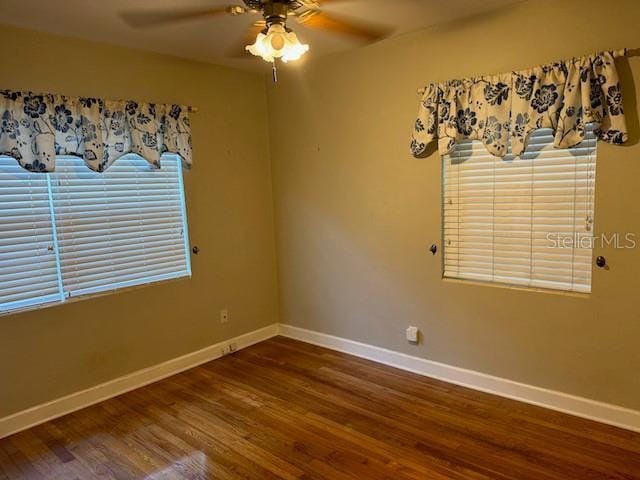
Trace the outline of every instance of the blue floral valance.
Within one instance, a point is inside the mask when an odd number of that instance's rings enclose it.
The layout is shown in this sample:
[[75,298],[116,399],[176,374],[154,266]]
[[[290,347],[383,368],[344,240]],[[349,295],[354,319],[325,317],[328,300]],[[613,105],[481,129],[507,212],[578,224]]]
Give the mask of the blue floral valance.
[[0,90],[0,155],[12,156],[27,170],[37,172],[54,172],[56,155],[77,155],[82,157],[89,168],[95,171],[104,171],[118,158],[128,153],[136,153],[158,168],[161,154],[167,152],[179,154],[185,167],[189,168],[192,162],[189,108],[181,105],[170,105],[124,101],[115,101],[92,98]]
[[491,76],[484,76],[429,85],[422,95],[418,116],[415,122],[410,150],[417,157],[424,156],[430,143],[437,139],[440,154],[450,153],[459,139],[466,138],[482,141],[489,153],[502,158],[508,153],[509,141],[513,154],[518,155],[525,150],[529,133],[540,128],[552,128],[555,135],[554,146],[560,148],[572,147],[584,139],[586,123],[595,123],[598,138],[610,143],[619,144],[628,140],[619,81],[613,58],[625,52],[604,52],[595,55],[558,62],[530,69]]

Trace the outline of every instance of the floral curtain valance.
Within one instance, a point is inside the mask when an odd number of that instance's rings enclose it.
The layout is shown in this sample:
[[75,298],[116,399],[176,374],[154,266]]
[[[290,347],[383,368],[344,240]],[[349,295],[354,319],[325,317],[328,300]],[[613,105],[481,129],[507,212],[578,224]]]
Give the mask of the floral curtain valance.
[[186,169],[192,165],[189,108],[181,105],[170,105],[124,101],[115,101],[84,97],[71,97],[58,95],[0,90],[0,155],[12,156],[27,170],[37,172],[52,172],[55,168],[55,155],[77,155],[82,157],[89,168],[95,171],[104,171],[118,158],[127,153],[136,153],[158,168],[161,154],[167,152],[179,154]]
[[571,147],[581,142],[585,135],[584,125],[595,122],[598,138],[607,142],[618,144],[627,141],[627,134],[620,87],[614,59],[625,52],[603,52],[591,56],[562,61],[526,70],[490,76],[485,76],[428,85],[421,99],[418,117],[415,122],[411,145],[412,154],[417,157],[425,155],[428,144],[437,139],[440,154],[451,153],[458,139],[467,138],[482,141],[489,152],[501,158],[507,154],[509,143],[513,154],[519,155],[526,149],[528,134],[539,128],[552,128],[555,135],[554,146],[560,148]]

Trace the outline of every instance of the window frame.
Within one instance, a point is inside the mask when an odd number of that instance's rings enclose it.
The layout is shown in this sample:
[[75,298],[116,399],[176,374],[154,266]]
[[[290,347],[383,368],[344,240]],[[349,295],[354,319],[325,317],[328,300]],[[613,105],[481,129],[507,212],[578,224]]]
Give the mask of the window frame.
[[[94,292],[70,295],[64,284],[61,268],[61,247],[58,237],[59,233],[56,218],[54,191],[52,184],[52,173],[37,173],[36,175],[45,177],[47,186],[50,226],[52,232],[53,254],[55,259],[58,284],[58,293],[41,297],[35,297],[31,300],[25,300],[20,302],[31,303],[13,308],[3,309],[3,304],[0,304],[0,317],[10,315],[52,307],[113,294],[119,292],[133,290],[153,285],[157,285],[190,279],[192,275],[187,211],[183,169],[180,155],[168,153],[162,156],[161,161],[169,158],[176,163],[179,204],[181,215],[182,232],[186,273],[177,275],[167,274],[167,278],[141,282],[137,279],[124,282],[122,286],[100,289]],[[128,154],[125,156],[141,157],[135,154]],[[77,157],[70,155],[62,155],[62,157]],[[47,300],[38,301],[46,297]],[[7,159],[12,157],[1,156]]]
[[[447,247],[445,210],[447,193],[446,186],[446,162],[452,158],[450,154],[441,155],[441,235],[442,254],[440,262],[441,274],[441,279],[448,282],[474,284],[509,289],[515,289],[565,295],[583,296],[587,297],[593,293],[593,262],[596,250],[595,245],[596,240],[595,227],[595,214],[596,210],[595,199],[598,151],[597,146],[597,137],[594,124],[587,124],[584,128],[588,130],[585,140],[594,141],[593,150],[589,155],[593,157],[593,175],[591,189],[591,224],[590,271],[588,290],[573,289],[536,285],[529,285],[522,283],[476,278],[467,278],[460,276],[446,276],[446,251]],[[465,144],[475,142],[482,143],[478,140],[465,139]],[[573,147],[556,149],[569,151],[573,148],[578,148],[580,144]],[[546,143],[545,147],[555,148],[552,143]],[[493,161],[504,161],[498,157],[493,157]],[[459,148],[457,143],[452,152],[455,155],[455,148]],[[548,235],[560,232],[547,232]],[[551,130],[546,128],[535,130]],[[529,283],[534,280],[530,276]],[[520,154],[514,158],[521,158]],[[512,151],[509,147],[509,156]],[[527,154],[526,149],[522,155]],[[575,205],[574,207],[574,218],[575,216]],[[577,235],[574,230],[573,235]],[[493,198],[495,203],[495,195]]]

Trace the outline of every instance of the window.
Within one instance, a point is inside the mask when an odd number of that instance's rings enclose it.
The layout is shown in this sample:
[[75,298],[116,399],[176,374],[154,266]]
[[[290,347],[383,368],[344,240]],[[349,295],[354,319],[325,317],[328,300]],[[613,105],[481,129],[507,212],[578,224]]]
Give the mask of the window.
[[163,155],[160,169],[153,169],[142,157],[127,155],[117,160],[105,173],[92,172],[78,157],[58,157],[55,174],[30,173],[21,168],[13,158],[0,157],[0,313],[121,288],[191,275],[181,162],[177,155]]
[[1,311],[14,310],[61,299],[61,293],[54,248],[55,243],[52,222],[48,179],[46,175],[26,172],[13,158],[0,157],[0,299]]
[[596,137],[591,126],[587,126],[585,141],[570,149],[553,149],[553,132],[549,129],[538,129],[530,135],[527,150],[518,158],[509,153],[503,160],[490,155],[480,141],[466,140],[458,143],[453,154],[443,156],[443,213],[444,277],[485,281],[505,284],[583,292],[591,291],[591,264],[593,245],[593,220],[596,154]]

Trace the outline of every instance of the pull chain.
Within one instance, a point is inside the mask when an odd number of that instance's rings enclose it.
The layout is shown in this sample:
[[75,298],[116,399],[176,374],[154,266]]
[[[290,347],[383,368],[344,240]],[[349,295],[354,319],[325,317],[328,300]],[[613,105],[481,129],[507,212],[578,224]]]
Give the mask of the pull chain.
[[273,82],[276,83],[278,82],[277,72],[276,63],[276,59],[274,59],[274,60],[272,63],[272,68]]

